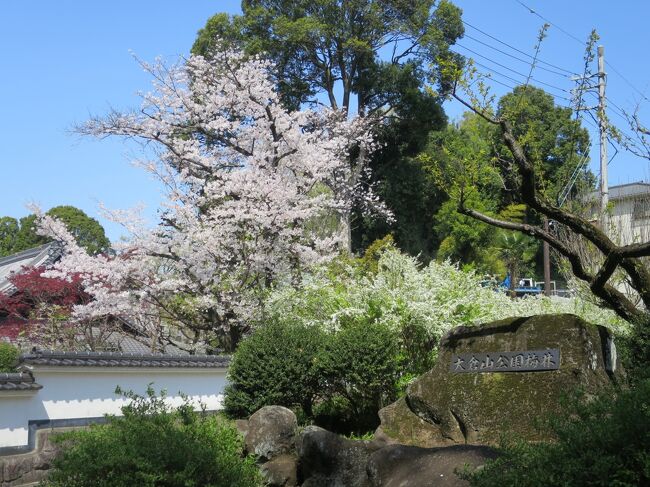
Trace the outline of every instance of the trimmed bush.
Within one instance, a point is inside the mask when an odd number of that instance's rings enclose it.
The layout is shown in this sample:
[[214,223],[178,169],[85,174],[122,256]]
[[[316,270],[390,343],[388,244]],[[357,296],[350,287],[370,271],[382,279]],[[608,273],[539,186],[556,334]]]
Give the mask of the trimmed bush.
[[331,336],[317,359],[317,374],[320,381],[324,403],[320,405],[316,422],[338,432],[364,433],[377,427],[379,423],[377,411],[395,400],[397,393],[397,383],[400,376],[400,350],[397,334],[385,325],[369,323],[364,320],[352,320],[342,326],[341,330]]
[[571,401],[566,414],[552,418],[547,424],[558,438],[555,443],[532,444],[521,442],[512,442],[504,446],[501,458],[487,464],[484,468],[469,476],[472,486],[479,487],[524,486],[528,487],[565,486],[607,486],[628,487],[650,485],[650,381],[646,380],[639,383],[635,388],[613,394],[604,394],[589,403],[578,397]]
[[0,372],[14,372],[20,355],[20,350],[12,345],[8,343],[4,342],[0,342]]
[[314,422],[331,430],[342,433],[364,433],[378,426],[378,410],[395,399],[397,395],[402,359],[397,333],[384,325],[363,320],[349,319],[337,332],[322,332],[319,327],[281,323],[272,323],[260,328],[242,342],[234,355],[229,371],[229,384],[225,393],[225,407],[228,415],[239,418],[248,416],[263,406],[280,405],[294,409],[302,423]]
[[45,485],[52,487],[208,487],[261,487],[263,483],[252,457],[242,458],[243,442],[236,429],[224,418],[195,412],[190,404],[186,403],[175,409],[169,407],[150,389],[146,398],[127,392],[132,404],[122,408],[124,417],[108,417],[108,423],[57,435],[54,440],[63,447],[53,463],[54,467]]
[[318,392],[319,381],[314,368],[314,360],[325,340],[324,333],[316,327],[309,327],[287,324],[271,323],[260,328],[241,342],[233,357],[229,370],[229,383],[225,392],[225,410],[228,415],[239,418],[248,416],[265,405],[279,405],[291,408],[301,408],[307,417],[311,417],[314,398]]

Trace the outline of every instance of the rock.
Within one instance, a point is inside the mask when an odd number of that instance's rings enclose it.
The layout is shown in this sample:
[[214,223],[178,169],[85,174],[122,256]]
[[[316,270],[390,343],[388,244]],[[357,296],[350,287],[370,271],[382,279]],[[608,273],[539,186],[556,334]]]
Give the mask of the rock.
[[369,480],[366,471],[366,466],[370,452],[366,442],[349,440],[316,426],[309,426],[300,433],[297,443],[297,448],[300,461],[300,471],[303,482],[302,487],[370,487]]
[[[405,398],[380,411],[381,424],[379,432],[400,443],[425,447],[470,444],[494,445],[498,442],[502,433],[514,434],[526,440],[535,441],[546,439],[534,426],[535,419],[544,417],[548,413],[561,413],[560,397],[579,388],[592,395],[621,378],[621,370],[611,346],[611,337],[605,328],[586,323],[575,315],[541,315],[528,318],[513,318],[475,327],[460,327],[451,331],[442,339],[438,360],[435,367],[410,385]],[[455,373],[451,372],[452,354],[468,353],[506,352],[543,350],[560,349],[559,366],[558,370],[522,372],[483,372]]]
[[298,460],[294,455],[288,454],[282,454],[261,465],[260,469],[266,481],[266,485],[270,487],[294,487],[298,485],[297,473],[298,465]]
[[255,455],[259,461],[269,460],[284,453],[291,451],[295,444],[295,436],[297,429],[297,420],[295,414],[290,410],[281,406],[265,406],[258,410],[248,420],[248,430],[245,436],[245,445],[248,453]]
[[449,447],[429,449],[402,445],[390,445],[375,452],[370,456],[367,469],[372,487],[459,487],[469,486],[469,482],[459,478],[455,471],[464,469],[465,465],[474,468],[482,465],[489,459],[497,458],[496,452],[489,447],[479,446],[458,445]]
[[400,443],[406,445],[414,445],[426,448],[443,445],[447,443],[452,444],[455,442],[443,437],[439,427],[431,424],[418,416],[411,410],[406,402],[407,398],[401,398],[396,402],[380,410],[379,415],[381,423],[375,432],[374,441],[378,443],[382,442],[384,446],[395,443]]
[[239,420],[235,420],[235,426],[238,432],[245,438],[248,432],[249,427],[249,423],[248,420],[242,419],[237,419]]

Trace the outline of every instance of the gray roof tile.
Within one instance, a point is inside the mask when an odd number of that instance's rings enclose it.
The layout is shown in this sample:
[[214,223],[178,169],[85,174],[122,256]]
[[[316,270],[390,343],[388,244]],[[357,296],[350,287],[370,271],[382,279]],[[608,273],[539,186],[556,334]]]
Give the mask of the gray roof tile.
[[226,368],[230,363],[230,356],[224,355],[187,355],[149,354],[138,354],[107,352],[69,352],[47,351],[35,351],[21,355],[20,365],[33,365],[87,367],[151,367],[168,368],[172,367],[181,368]]
[[42,388],[42,385],[36,383],[32,374],[28,372],[19,372],[17,373],[0,373],[0,393],[3,391],[21,391],[38,390]]
[[0,292],[7,294],[12,294],[16,290],[9,280],[12,274],[21,272],[25,268],[38,267],[42,266],[47,267],[51,265],[58,260],[61,255],[61,245],[56,242],[52,242],[11,255],[0,258]]

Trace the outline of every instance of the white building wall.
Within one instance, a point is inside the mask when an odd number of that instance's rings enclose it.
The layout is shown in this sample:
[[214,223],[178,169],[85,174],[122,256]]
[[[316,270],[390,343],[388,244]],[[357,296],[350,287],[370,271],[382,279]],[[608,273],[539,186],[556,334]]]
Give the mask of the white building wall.
[[621,245],[626,245],[634,243],[640,243],[650,241],[650,219],[644,219],[634,218],[634,210],[635,200],[630,198],[628,199],[618,200],[614,202],[612,212],[609,221],[608,236]]
[[38,391],[14,393],[5,391],[0,392],[0,448],[28,445],[28,423],[32,420],[50,420],[95,418],[110,414],[120,415],[120,409],[129,400],[115,394],[116,386],[144,395],[150,382],[158,394],[163,389],[167,390],[169,404],[178,405],[183,401],[178,393],[183,393],[198,407],[200,402],[209,410],[217,410],[222,408],[224,390],[226,383],[226,369],[214,368],[148,368],[132,367],[128,368],[108,367],[43,367],[33,366],[35,381],[44,387]]

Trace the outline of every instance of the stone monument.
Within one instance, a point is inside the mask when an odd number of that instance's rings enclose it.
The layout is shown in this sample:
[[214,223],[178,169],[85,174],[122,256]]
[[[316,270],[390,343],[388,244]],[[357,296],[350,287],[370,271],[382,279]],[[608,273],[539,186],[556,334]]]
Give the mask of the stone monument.
[[612,337],[604,327],[592,325],[573,315],[541,315],[527,318],[512,318],[480,326],[456,328],[443,337],[436,366],[413,382],[408,388],[405,397],[380,411],[381,424],[376,435],[388,442],[425,447],[445,446],[457,444],[496,445],[503,434],[512,434],[530,441],[545,439],[535,426],[535,421],[550,413],[561,413],[561,397],[579,389],[588,394],[593,394],[623,378]]

